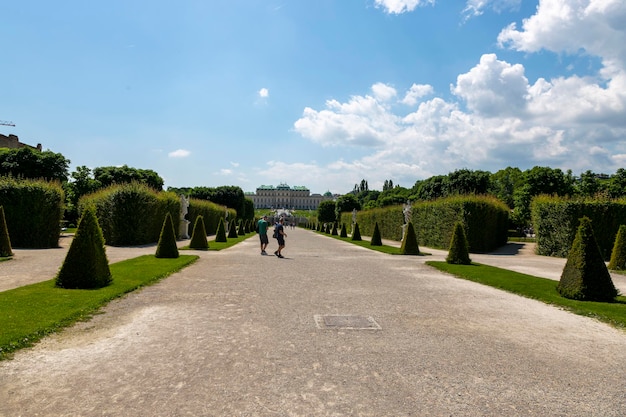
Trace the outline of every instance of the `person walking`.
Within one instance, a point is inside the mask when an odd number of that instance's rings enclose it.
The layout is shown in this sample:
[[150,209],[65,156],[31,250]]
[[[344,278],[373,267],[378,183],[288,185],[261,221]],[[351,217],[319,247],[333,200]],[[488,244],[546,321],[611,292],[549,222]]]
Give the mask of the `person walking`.
[[284,230],[283,222],[283,218],[280,218],[278,222],[274,225],[274,235],[277,240],[279,245],[278,250],[273,253],[279,258],[285,258],[282,254],[282,250],[285,246],[285,238],[287,235]]
[[267,216],[263,216],[257,223],[257,230],[259,235],[260,241],[261,255],[267,255],[266,248],[269,242],[267,234],[268,225]]

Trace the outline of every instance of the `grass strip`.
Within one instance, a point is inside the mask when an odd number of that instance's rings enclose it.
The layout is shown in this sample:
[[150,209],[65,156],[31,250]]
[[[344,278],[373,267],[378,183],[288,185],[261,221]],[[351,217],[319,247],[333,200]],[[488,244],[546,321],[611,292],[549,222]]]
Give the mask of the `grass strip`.
[[[211,251],[218,251],[229,248],[257,234],[254,232],[239,236],[236,238],[227,238],[227,242],[216,242],[213,240],[208,241],[209,248],[205,250]],[[178,248],[184,250],[203,250],[205,249],[192,249],[188,245]]]
[[182,255],[177,258],[157,258],[151,254],[111,264],[110,268],[113,278],[112,284],[103,288],[92,290],[64,289],[55,287],[54,279],[5,291],[0,293],[0,360],[8,358],[12,352],[22,348],[31,346],[47,335],[79,321],[88,319],[102,307],[112,300],[139,288],[156,282],[192,264],[199,258],[195,255]]
[[[351,237],[341,237],[338,235],[333,235],[322,232],[314,231],[320,235],[330,237],[368,249],[377,251],[383,253],[394,255],[402,255],[400,247],[392,246],[384,244],[380,246],[375,245],[371,245],[371,241],[367,240],[355,241],[351,240]],[[418,256],[430,255],[429,253],[421,252]]]
[[614,302],[599,302],[571,300],[560,296],[556,290],[558,281],[533,276],[491,266],[474,263],[470,265],[459,265],[451,264],[441,261],[427,261],[426,264],[444,272],[449,273],[457,277],[493,287],[559,307],[576,314],[594,318],[619,328],[626,329],[626,296],[617,296]]

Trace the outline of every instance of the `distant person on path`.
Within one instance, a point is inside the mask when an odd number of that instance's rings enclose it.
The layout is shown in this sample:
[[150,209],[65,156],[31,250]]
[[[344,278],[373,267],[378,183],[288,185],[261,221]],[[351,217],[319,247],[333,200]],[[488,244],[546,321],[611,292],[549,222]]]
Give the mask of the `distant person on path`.
[[260,241],[261,255],[267,255],[266,250],[265,250],[269,242],[267,234],[268,225],[267,216],[263,216],[257,223],[257,228],[259,235]]
[[281,217],[274,227],[274,236],[277,240],[279,245],[278,250],[273,253],[280,258],[285,258],[282,254],[282,250],[285,246],[285,242],[284,238],[288,235],[284,232],[283,219]]

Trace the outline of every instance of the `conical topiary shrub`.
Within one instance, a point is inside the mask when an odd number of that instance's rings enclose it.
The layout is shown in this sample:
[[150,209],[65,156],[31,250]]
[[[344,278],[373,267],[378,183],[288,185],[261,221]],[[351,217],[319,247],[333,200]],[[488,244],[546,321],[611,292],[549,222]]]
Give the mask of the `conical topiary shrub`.
[[70,289],[93,289],[107,286],[113,281],[106,255],[104,238],[95,214],[95,208],[91,206],[86,208],[78,224],[76,232],[64,261],[55,279],[55,286]]
[[216,242],[227,242],[226,232],[225,230],[224,219],[220,218],[216,232],[215,241]]
[[245,223],[242,219],[239,224],[238,230],[237,232],[238,236],[243,236],[246,234],[245,229]]
[[233,220],[229,222],[229,227],[228,238],[238,238],[238,235],[236,225],[234,220]]
[[403,238],[400,251],[402,255],[419,255],[420,253],[416,235],[414,229],[412,222],[409,222],[407,225],[404,238]]
[[11,244],[5,217],[4,210],[3,206],[0,206],[0,257],[9,257],[13,255]]
[[469,250],[468,243],[463,226],[461,222],[457,222],[455,225],[450,245],[449,252],[446,258],[446,262],[450,264],[471,265],[471,260],[469,256]]
[[191,240],[189,246],[192,249],[205,250],[209,248],[206,230],[203,218],[203,216],[199,215],[196,218],[193,229],[192,234]]
[[338,235],[337,224],[337,222],[333,222],[332,230],[331,231],[331,235],[336,236]]
[[340,234],[340,237],[345,238],[347,238],[348,237],[346,225],[347,224],[343,223],[342,226]]
[[611,257],[607,268],[614,270],[626,270],[626,225],[621,225],[618,230],[615,241],[613,247]]
[[373,246],[382,246],[382,242],[381,235],[379,229],[378,223],[376,221],[374,231],[372,235],[370,245]]
[[179,258],[179,253],[176,241],[176,235],[172,220],[171,213],[167,212],[163,223],[155,255],[156,258]]
[[358,223],[355,223],[354,225],[354,229],[351,238],[352,241],[360,241],[362,240],[358,225]]
[[580,223],[558,285],[557,290],[564,298],[587,301],[611,301],[617,296],[617,292],[604,261],[594,235],[590,220],[587,216],[580,219]]

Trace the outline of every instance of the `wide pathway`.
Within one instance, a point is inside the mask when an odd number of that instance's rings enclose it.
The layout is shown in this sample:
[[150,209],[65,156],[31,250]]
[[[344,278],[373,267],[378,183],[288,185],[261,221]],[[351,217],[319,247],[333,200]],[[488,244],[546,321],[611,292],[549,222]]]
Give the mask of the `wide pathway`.
[[17,354],[13,360],[0,362],[0,416],[453,416],[624,416],[626,408],[626,333],[599,322],[485,286],[452,277],[424,265],[426,259],[441,259],[441,255],[410,257],[384,255],[305,230],[288,230],[286,259],[260,255],[255,237],[224,251],[199,253],[200,261],[160,282],[112,303],[101,314]]

